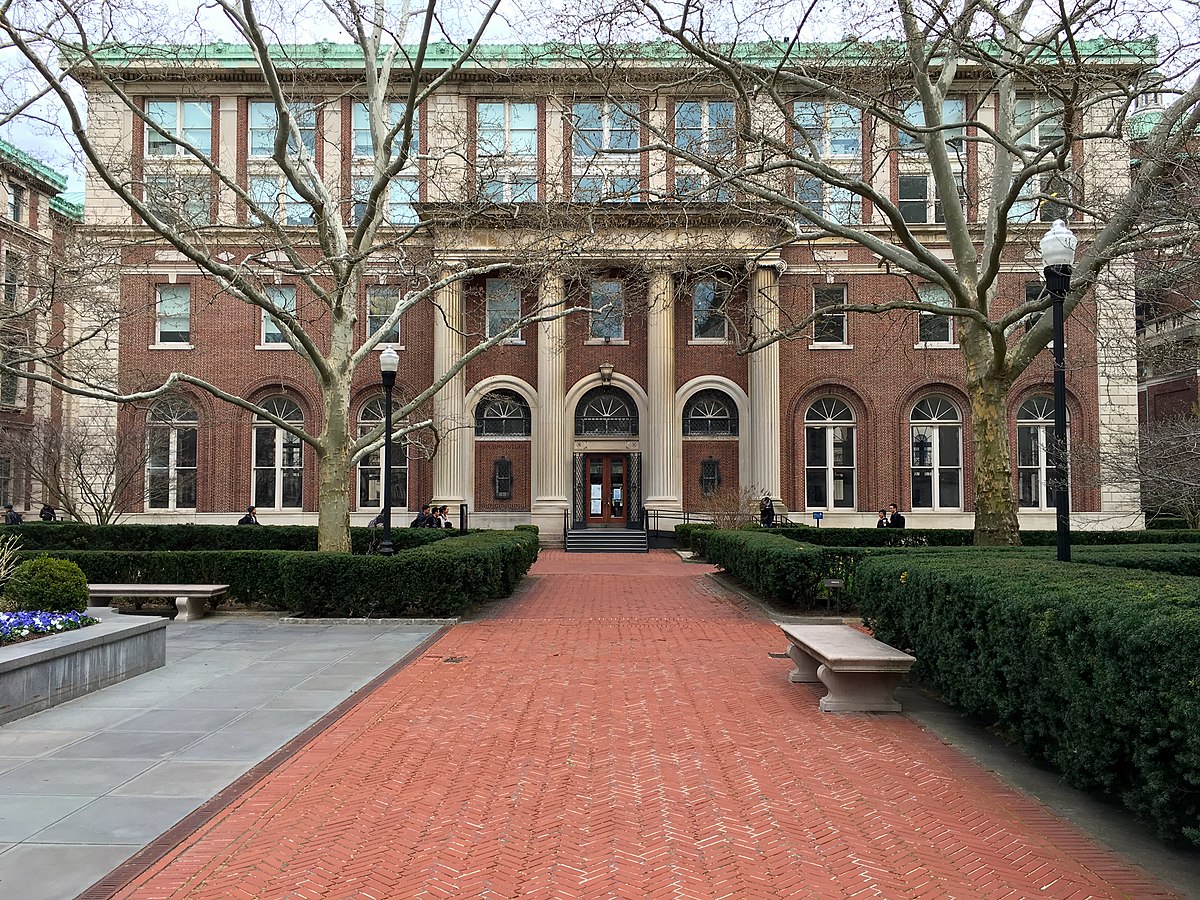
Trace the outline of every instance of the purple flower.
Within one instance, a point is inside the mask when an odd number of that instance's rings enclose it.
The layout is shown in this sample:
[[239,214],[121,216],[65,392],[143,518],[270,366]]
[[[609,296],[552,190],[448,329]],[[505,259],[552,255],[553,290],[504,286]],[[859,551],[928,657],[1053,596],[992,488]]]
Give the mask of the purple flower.
[[0,644],[8,643],[36,635],[53,634],[81,628],[89,625],[98,624],[99,620],[80,612],[61,613],[38,611],[21,611],[23,612],[0,613]]

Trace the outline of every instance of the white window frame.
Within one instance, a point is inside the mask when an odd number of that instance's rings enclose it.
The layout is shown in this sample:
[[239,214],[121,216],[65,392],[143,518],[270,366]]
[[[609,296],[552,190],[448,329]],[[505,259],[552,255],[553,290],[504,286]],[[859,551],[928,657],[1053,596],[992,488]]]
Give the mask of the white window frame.
[[[158,403],[147,416],[146,510],[195,510],[198,495],[199,421],[197,411],[190,406],[182,403]],[[154,433],[166,432],[167,456],[163,464],[156,466],[151,443]],[[192,465],[181,465],[180,438],[182,431],[190,431],[194,457]],[[166,504],[154,505],[155,494],[151,484],[156,473],[166,473]],[[191,504],[180,503],[180,490],[189,479],[190,475],[192,500]]]
[[1053,147],[1065,139],[1064,107],[1060,100],[1046,96],[1024,96],[1017,98],[1014,108],[1014,143],[1024,147],[1042,148]]
[[[704,99],[676,100],[674,110],[674,142],[676,147],[694,155],[722,159],[732,158],[736,143],[736,104],[730,99],[706,98]],[[689,112],[694,108],[699,114],[698,125],[681,125],[681,114],[686,108]],[[681,141],[681,132],[697,133],[694,139],[686,143]],[[721,129],[728,129],[727,134]]]
[[[477,158],[492,157],[535,162],[538,156],[540,140],[537,106],[536,102],[489,98],[478,102],[476,108],[476,138]],[[485,107],[502,107],[503,122],[498,124],[492,119],[485,124],[483,114]],[[532,127],[517,127],[518,114],[522,116],[532,114]],[[526,136],[532,134],[532,141],[523,141],[522,153],[514,149],[517,135]],[[493,141],[485,142],[484,135],[485,130],[491,133],[497,133],[502,141],[502,146]]]
[[[145,117],[173,137],[191,144],[204,157],[210,156],[212,148],[212,102],[207,100],[193,100],[177,98],[147,98],[145,106]],[[185,148],[159,135],[149,121],[144,124],[146,158],[165,158],[191,155]],[[164,110],[171,108],[171,122],[166,122],[158,117],[155,107]],[[189,124],[190,115],[195,115],[202,112],[206,120],[200,124]]]
[[[258,172],[248,176],[247,191],[252,200],[278,224],[288,226],[312,226],[315,221],[315,212],[311,204],[301,198],[291,183],[282,173],[268,173]],[[254,210],[248,210],[248,221],[251,226],[262,224]]]
[[[303,509],[304,465],[304,442],[280,428],[270,421],[256,416],[253,423],[251,449],[251,468],[254,475],[251,487],[251,504],[265,509]],[[262,407],[285,421],[303,426],[303,415],[298,405],[288,398],[276,397],[266,401]],[[285,481],[289,478],[299,478],[298,502],[282,506]],[[272,473],[270,482],[274,497],[268,502],[259,494],[260,473]],[[272,451],[271,465],[258,465],[257,454],[261,439]],[[288,456],[295,461],[287,465]]]
[[[410,225],[417,224],[419,220],[415,207],[419,199],[419,182],[416,174],[398,174],[389,181],[384,210],[383,223],[391,225]],[[352,181],[352,201],[351,224],[356,226],[360,224],[365,213],[367,201],[374,178],[370,176],[355,176]]]
[[28,206],[27,200],[28,192],[24,186],[17,184],[10,180],[8,184],[8,211],[10,219],[17,223],[23,223]]
[[[803,156],[811,154],[810,144],[817,149],[817,158],[851,160],[862,159],[862,111],[852,105],[817,99],[801,99],[794,101],[793,114],[798,129],[795,137],[797,152]],[[848,135],[853,135],[853,147],[849,146]]]
[[[191,330],[190,326],[191,304],[191,293],[190,284],[156,284],[155,346],[183,347],[191,348]],[[164,328],[164,324],[171,324],[173,320],[184,320],[186,324],[183,340],[165,335],[179,334],[180,328]],[[173,298],[178,305],[172,311],[167,305]]]
[[211,183],[208,174],[178,174],[174,172],[149,172],[143,178],[145,204],[163,221],[175,225],[204,225],[212,223],[211,195]]
[[[502,333],[504,329],[518,321],[521,316],[522,292],[520,286],[511,280],[502,278],[486,278],[485,283],[485,338],[491,339]],[[524,344],[521,328],[502,341],[508,344]],[[516,308],[506,309],[512,306]]]
[[5,456],[0,456],[0,504],[12,503],[15,507],[16,501],[14,494],[15,481],[13,461],[11,457]]
[[840,225],[856,225],[862,223],[862,197],[847,188],[830,184],[816,177],[800,176],[797,182],[797,200],[828,220]]
[[11,372],[0,372],[0,408],[10,410],[24,410],[27,405],[27,391],[28,379]]
[[14,251],[6,250],[4,254],[3,292],[2,299],[5,311],[11,314],[23,309],[25,305],[22,295],[22,289],[25,272],[25,258]]
[[[804,414],[804,501],[806,510],[821,510],[830,511],[847,510],[852,511],[857,508],[857,425],[853,409],[845,401],[835,397],[824,397],[812,402]],[[849,429],[849,442],[853,460],[849,466],[836,464],[835,449],[837,429]],[[823,434],[825,462],[821,465],[809,465],[809,446],[810,432],[820,430]],[[818,505],[810,502],[809,490],[810,478],[816,472],[823,472],[823,487],[826,505]],[[851,473],[849,503],[845,502],[845,481],[844,474],[847,470]],[[838,472],[844,473],[840,483],[844,496],[839,500],[836,496],[839,481]]]
[[[692,328],[690,344],[729,344],[729,329],[728,310],[730,287],[725,281],[715,278],[708,278],[694,282],[692,286]],[[700,334],[701,324],[707,324],[714,319],[720,320],[720,334]]]
[[[356,509],[382,509],[382,489],[383,449],[382,442],[378,449],[361,457],[357,467],[358,473],[356,484]],[[391,502],[393,511],[408,509],[409,487],[408,445],[406,435],[394,433],[392,441],[391,468],[393,481]],[[358,433],[361,438],[385,421],[385,398],[380,396],[366,402],[360,411],[358,421]],[[394,432],[398,426],[406,424],[406,420],[393,417]],[[372,485],[376,496],[373,501],[370,497]],[[402,496],[396,496],[396,488],[402,488]],[[402,525],[407,523],[393,521],[393,526]]]
[[[1054,430],[1054,401],[1050,395],[1036,395],[1029,398],[1022,404],[1017,413],[1016,492],[1019,510],[1056,510],[1056,501],[1047,483],[1055,470],[1049,450],[1055,441]],[[1033,474],[1037,481],[1037,497],[1035,503],[1026,503],[1022,490],[1022,476],[1025,472]],[[1022,464],[1021,451],[1023,432],[1031,433],[1036,459],[1034,464]],[[1066,435],[1068,454],[1070,445],[1069,415]],[[1037,415],[1028,414],[1036,409]]]
[[[844,306],[847,301],[848,286],[844,284],[813,284],[813,312],[819,316],[813,320],[812,344],[816,347],[848,347],[848,328],[847,315],[844,311],[832,313],[820,313],[821,309],[830,306]],[[822,320],[828,322],[835,319],[840,323],[840,338],[830,339],[822,334]],[[826,302],[821,302],[821,294],[824,294]]]
[[[266,159],[272,157],[276,131],[279,126],[278,109],[273,101],[250,101],[248,115],[247,156],[251,158]],[[309,157],[315,159],[316,153],[318,111],[316,102],[290,102],[289,110],[300,134],[300,142]],[[299,156],[299,149],[289,134],[287,151],[290,155]]]
[[[365,319],[367,326],[367,337],[372,336],[391,316],[400,300],[399,288],[395,286],[371,285],[366,288],[366,302]],[[390,332],[384,334],[377,347],[381,350],[386,346],[391,346],[397,350],[403,350],[401,343],[401,319],[397,319]],[[384,313],[377,312],[377,307],[373,300],[384,298],[391,301],[389,309]]]
[[[942,104],[942,140],[949,144],[954,141],[961,141],[965,135],[966,107],[965,99],[958,97],[946,97]],[[926,127],[924,108],[922,102],[918,99],[910,101],[901,111],[905,123],[918,127]],[[906,152],[924,149],[923,134],[911,135],[898,126],[897,131],[898,148]]]
[[[943,315],[922,310],[918,312],[916,349],[927,348],[952,348],[958,346],[956,342],[955,316],[947,314]],[[947,291],[935,285],[922,285],[917,288],[920,302],[930,303],[949,308],[953,305]],[[946,340],[936,339],[931,340],[923,338],[923,331],[933,326],[933,319],[946,319]]]
[[[589,320],[588,343],[625,343],[625,318],[624,291],[622,281],[615,279],[593,279],[589,286]],[[608,322],[616,322],[615,334],[606,334],[603,325]]]
[[[612,100],[581,100],[574,101],[571,111],[573,127],[571,141],[572,165],[572,201],[577,202],[635,202],[641,199],[641,174],[639,156],[635,151],[640,145],[640,125],[636,114],[627,111],[625,105]],[[581,128],[581,112],[584,107],[597,112],[597,119],[587,121],[597,123],[598,127]],[[614,145],[614,135],[631,135],[631,146]],[[616,128],[613,123],[618,115],[633,128]],[[582,136],[586,131],[594,136],[590,139]]]
[[[374,151],[369,119],[368,104],[364,101],[353,101],[352,106],[352,154],[354,159],[374,159]],[[407,110],[407,104],[398,100],[384,104],[385,124],[389,131],[405,118]],[[414,112],[407,165],[413,164],[417,155],[420,151],[419,116]],[[402,128],[394,137],[391,156],[393,160],[398,154],[403,136]]]
[[[256,349],[291,349],[282,327],[268,310],[263,309],[261,318],[260,341]],[[297,312],[295,285],[269,285],[264,287],[264,291],[273,304],[294,316]]]
[[[963,421],[961,410],[954,402],[940,395],[932,395],[923,398],[913,406],[909,416],[910,486],[911,508],[936,511],[961,511],[963,507],[963,449],[962,445]],[[952,472],[957,474],[957,502],[952,504],[942,503],[941,482],[943,474]],[[929,465],[918,466],[914,448],[919,430],[930,432]],[[919,504],[915,485],[918,472],[927,472],[930,480],[930,504]],[[943,463],[943,429],[954,429],[953,449],[956,454],[957,465]],[[917,410],[928,405],[930,418],[918,418]],[[948,409],[953,417],[944,413]]]

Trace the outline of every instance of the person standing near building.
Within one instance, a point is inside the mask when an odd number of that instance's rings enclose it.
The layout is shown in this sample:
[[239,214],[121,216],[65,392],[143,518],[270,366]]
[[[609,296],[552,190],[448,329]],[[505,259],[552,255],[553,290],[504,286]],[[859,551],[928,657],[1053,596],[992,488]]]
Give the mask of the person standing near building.
[[885,528],[889,526],[888,519],[888,509],[880,509],[878,515],[877,528]]
[[256,516],[256,507],[252,505],[247,508],[247,513],[238,521],[237,525],[260,525],[260,524]]
[[40,520],[47,522],[52,522],[57,520],[56,510],[50,504],[44,504],[39,514]]
[[23,521],[21,514],[14,510],[12,503],[4,504],[4,524],[10,526],[18,526],[22,525]]
[[887,527],[905,529],[905,516],[900,512],[896,502],[889,505],[889,517]]

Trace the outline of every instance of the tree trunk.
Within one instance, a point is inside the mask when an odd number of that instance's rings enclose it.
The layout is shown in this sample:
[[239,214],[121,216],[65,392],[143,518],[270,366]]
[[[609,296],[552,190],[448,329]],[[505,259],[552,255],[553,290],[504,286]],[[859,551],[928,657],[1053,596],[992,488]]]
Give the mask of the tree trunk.
[[348,396],[344,386],[335,385],[325,391],[325,428],[318,451],[318,551],[350,552],[350,510],[351,476]]
[[974,541],[976,546],[1015,546],[1021,544],[1012,477],[1009,436],[1006,414],[1006,401],[1009,385],[1006,381],[990,375],[968,383],[971,406],[972,441],[974,453],[975,520]]

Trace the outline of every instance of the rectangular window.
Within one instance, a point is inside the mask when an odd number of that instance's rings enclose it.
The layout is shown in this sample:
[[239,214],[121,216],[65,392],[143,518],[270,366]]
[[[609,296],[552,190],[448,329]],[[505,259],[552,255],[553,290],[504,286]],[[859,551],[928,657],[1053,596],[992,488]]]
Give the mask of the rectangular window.
[[732,157],[736,130],[735,107],[731,101],[699,100],[677,102],[675,108],[675,147],[695,155],[719,158]]
[[911,224],[926,224],[929,220],[929,179],[926,174],[919,175],[900,175],[898,181],[898,208],[904,222]]
[[481,101],[477,107],[477,155],[481,157],[488,156],[536,158],[538,149],[537,108],[535,103],[507,101]]
[[[959,141],[964,137],[965,101],[960,98],[948,98],[943,101],[942,110],[942,140],[948,143]],[[916,128],[922,128],[926,126],[924,107],[920,100],[914,100],[905,106],[903,113],[905,121]],[[902,129],[898,130],[898,145],[903,151],[924,148],[924,136],[922,132],[910,133]]]
[[15,222],[22,223],[25,212],[25,189],[21,186],[14,184],[10,180],[8,194],[8,210],[10,219]]
[[[352,137],[353,155],[358,158],[374,158],[374,151],[367,103],[357,100],[352,107]],[[403,121],[406,113],[406,104],[402,102],[392,102],[384,105],[385,126],[388,131]],[[414,115],[412,121],[408,163],[414,162],[419,150],[418,116]],[[395,158],[399,153],[404,136],[402,128],[394,135],[391,157]]]
[[862,220],[862,197],[846,188],[827,184],[819,178],[800,178],[797,187],[797,201],[822,216],[837,224],[848,225],[860,224]]
[[494,500],[511,500],[513,487],[513,469],[511,460],[504,458],[494,460],[493,471]]
[[814,154],[817,158],[858,158],[861,154],[862,115],[860,110],[845,104],[808,100],[795,102],[794,113],[797,128],[796,145],[802,155]]
[[728,287],[724,283],[714,280],[705,280],[695,284],[692,291],[693,339],[724,341],[728,339],[728,324],[727,313]]
[[1015,144],[1045,148],[1051,148],[1061,144],[1065,137],[1063,104],[1056,99],[1048,98],[1023,98],[1017,100],[1014,108]]
[[312,225],[316,222],[313,208],[308,202],[302,199],[295,187],[289,182],[285,185],[286,207],[286,225]]
[[818,285],[813,288],[814,304],[814,312],[819,314],[813,324],[813,343],[847,344],[845,312],[832,312],[820,314],[825,309],[843,306],[846,301],[846,285]]
[[279,186],[279,177],[252,175],[248,181],[248,194],[251,200],[261,211],[261,215],[253,210],[249,211],[249,223],[254,224],[259,224],[266,220],[279,221],[282,211],[283,204]]
[[[945,218],[943,204],[941,197],[936,195],[936,186],[934,185],[932,175],[930,175],[930,192],[935,194],[934,209],[934,222],[939,223],[945,223]],[[966,186],[961,176],[956,177],[956,187],[958,202],[966,217],[969,213],[967,202]]]
[[[367,324],[368,334],[372,335],[384,328],[388,320],[394,312],[399,300],[399,292],[397,287],[389,286],[373,286],[367,288]],[[399,320],[381,336],[381,343],[390,344],[400,344]]]
[[[358,509],[382,508],[382,448],[363,457],[359,463]],[[403,437],[397,436],[393,438],[391,465],[392,479],[390,497],[393,514],[393,526],[408,524],[397,518],[397,510],[406,510],[408,506],[408,472],[407,443]],[[374,426],[368,422],[359,425],[360,436],[369,432]]]
[[20,299],[20,287],[24,273],[24,260],[14,252],[5,252],[4,257],[4,290],[3,297],[6,311],[12,312],[17,310]]
[[147,175],[144,180],[145,189],[144,198],[146,205],[159,219],[168,224],[190,226],[210,224],[212,219],[211,200],[211,185],[208,176]]
[[[486,320],[486,338],[494,338],[513,325],[520,319],[521,292],[519,287],[506,279],[487,278],[485,290]],[[521,335],[519,329],[506,339],[519,342]]]
[[535,202],[538,198],[538,184],[536,175],[532,173],[510,172],[497,172],[493,166],[490,172],[482,177],[480,183],[480,198],[490,203],[512,203]]
[[[165,99],[148,100],[145,108],[146,118],[159,126],[166,135],[191,145],[202,155],[209,156],[211,151],[212,104],[208,101],[194,101],[171,98]],[[146,137],[146,157],[167,157],[181,155],[188,155],[186,150],[156,130],[148,122],[145,127]]]
[[723,183],[708,173],[696,171],[681,171],[677,169],[675,177],[675,194],[677,199],[681,201],[696,201],[712,203],[727,202],[732,199],[732,194],[727,184]]
[[15,503],[13,492],[13,468],[12,459],[8,457],[0,457],[0,504],[4,504]]
[[0,406],[11,407],[17,407],[22,405],[20,388],[21,378],[14,373],[8,372],[0,372]]
[[[268,299],[280,310],[293,316],[296,312],[296,289],[292,286],[270,286],[264,289]],[[262,345],[286,345],[287,341],[276,318],[264,309],[262,323]]]
[[[949,315],[942,315],[922,310],[919,314],[918,329],[918,341],[921,344],[949,345],[954,343],[953,328],[953,317]],[[918,295],[921,302],[944,307],[951,306],[950,298],[942,288],[932,285],[923,285],[918,290]]]
[[624,323],[623,296],[621,282],[614,280],[595,280],[591,282],[589,335],[592,340],[624,340]]
[[623,104],[613,101],[574,102],[572,109],[574,123],[573,156],[577,158],[589,158],[609,153],[615,156],[627,158],[626,153],[635,150],[639,145],[640,128],[635,114]]
[[[254,157],[272,157],[274,150],[274,144],[278,123],[278,114],[275,104],[269,101],[254,101],[249,104],[249,156]],[[310,157],[316,157],[316,105],[312,103],[291,103],[289,109],[299,132],[301,144]],[[287,149],[289,154],[298,155],[299,149],[293,137],[289,136]]]
[[[419,221],[415,205],[419,201],[418,182],[415,177],[395,176],[388,182],[384,223],[394,225],[406,225],[415,224]],[[352,184],[352,225],[359,225],[365,217],[373,178],[368,177],[355,177]]]
[[188,344],[190,340],[190,285],[159,285],[157,289],[157,330],[156,343],[161,344]]

